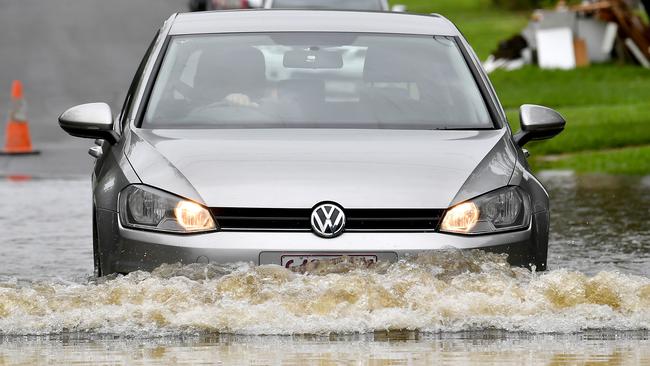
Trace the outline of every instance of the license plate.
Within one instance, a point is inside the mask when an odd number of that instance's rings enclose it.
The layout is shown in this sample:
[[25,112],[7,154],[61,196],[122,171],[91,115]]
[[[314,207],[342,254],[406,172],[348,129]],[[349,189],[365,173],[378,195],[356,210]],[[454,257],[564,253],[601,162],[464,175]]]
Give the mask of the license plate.
[[286,255],[281,257],[281,265],[287,268],[305,267],[310,264],[314,264],[325,261],[336,263],[341,262],[346,260],[363,263],[367,265],[371,265],[377,262],[377,255],[338,254],[333,254],[331,255]]

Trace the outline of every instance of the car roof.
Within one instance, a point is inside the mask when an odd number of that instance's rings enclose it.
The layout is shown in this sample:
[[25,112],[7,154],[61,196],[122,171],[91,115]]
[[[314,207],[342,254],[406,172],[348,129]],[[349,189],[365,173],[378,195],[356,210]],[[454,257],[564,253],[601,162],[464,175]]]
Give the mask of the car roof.
[[[352,7],[339,10],[376,10],[386,10],[390,9],[389,5],[387,0],[374,0],[376,4],[380,6],[380,9],[372,8],[358,8]],[[274,6],[278,0],[265,0],[263,3],[265,9],[274,9]],[[329,3],[330,0],[301,0],[306,4],[314,4],[311,2],[316,2],[317,4],[321,4]],[[317,6],[309,9],[314,9],[333,10],[337,7],[327,7],[327,6],[320,8]],[[289,9],[285,6],[282,6],[281,9]],[[354,2],[355,0],[346,0],[346,1],[350,2]],[[362,0],[357,0],[355,1],[364,1]],[[366,2],[362,4],[367,4]],[[317,1],[321,1],[320,3]]]
[[456,27],[447,19],[436,14],[428,15],[391,12],[353,11],[329,10],[284,10],[267,9],[263,10],[242,10],[184,13],[178,14],[173,20],[169,34],[175,35],[219,33],[267,32],[350,32],[455,36],[460,35]]

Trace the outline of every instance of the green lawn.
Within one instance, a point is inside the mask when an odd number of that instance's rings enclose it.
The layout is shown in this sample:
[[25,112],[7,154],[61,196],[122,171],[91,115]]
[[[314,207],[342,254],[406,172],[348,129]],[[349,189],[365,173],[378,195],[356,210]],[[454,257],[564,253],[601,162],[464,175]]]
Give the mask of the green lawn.
[[[566,130],[555,138],[545,141],[531,143],[526,147],[536,155],[572,153],[582,151],[617,148],[650,144],[650,102],[626,105],[597,105],[575,106],[561,106],[556,109],[568,120]],[[507,112],[510,123],[514,131],[518,130],[518,111],[514,109]]]
[[557,70],[543,70],[533,66],[511,72],[498,70],[489,75],[505,108],[515,108],[524,103],[532,102],[547,105],[551,107],[599,105],[623,105],[645,103],[650,102],[650,71],[636,66],[620,66],[612,64],[605,64],[567,71]]
[[484,60],[496,47],[498,41],[518,33],[527,23],[526,14],[506,11],[497,9],[490,5],[490,0],[392,0],[391,2],[406,5],[409,12],[432,13],[438,13],[448,18],[454,22],[468,39],[477,54]]
[[[504,106],[514,130],[518,129],[518,107],[525,103],[545,105],[557,109],[567,120],[566,130],[556,138],[527,145],[532,154],[531,164],[538,169],[571,169],[583,172],[602,172],[636,174],[650,174],[650,71],[639,67],[608,64],[566,71],[554,70],[542,70],[533,66],[514,71],[495,71],[490,77]],[[495,9],[488,0],[394,0],[394,3],[404,3],[410,11],[429,13],[434,12],[442,14],[455,22],[483,61],[500,41],[519,32],[526,25],[528,14]]]
[[571,154],[559,160],[534,159],[532,163],[534,169],[570,169],[579,172],[598,172],[614,174],[624,174],[647,175],[649,168],[650,146],[646,145],[641,147],[630,147],[623,149],[599,151],[587,152],[582,152],[575,154]]

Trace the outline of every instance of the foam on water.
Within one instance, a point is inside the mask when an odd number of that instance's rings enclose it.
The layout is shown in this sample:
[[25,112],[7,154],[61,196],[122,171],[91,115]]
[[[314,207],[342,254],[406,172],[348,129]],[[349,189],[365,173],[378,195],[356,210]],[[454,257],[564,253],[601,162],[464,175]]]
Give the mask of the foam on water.
[[219,265],[165,265],[150,273],[142,272],[84,283],[0,281],[0,334],[11,335],[80,332],[127,334],[144,336],[205,332],[248,334],[292,334],[368,332],[385,330],[404,329],[432,332],[495,329],[510,331],[567,333],[589,329],[650,330],[650,278],[606,271],[590,276],[577,271],[555,270],[543,273],[532,273],[527,270],[509,267],[502,256],[480,252],[444,251],[415,257],[395,263],[382,263],[370,268],[349,261],[325,262],[295,273],[276,265],[254,266],[247,264]]

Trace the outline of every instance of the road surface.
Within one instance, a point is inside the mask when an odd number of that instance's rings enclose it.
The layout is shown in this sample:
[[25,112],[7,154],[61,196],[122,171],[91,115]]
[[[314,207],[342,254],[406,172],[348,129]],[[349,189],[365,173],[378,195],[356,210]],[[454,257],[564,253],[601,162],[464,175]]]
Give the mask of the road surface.
[[173,12],[186,11],[186,0],[0,0],[0,138],[0,142],[4,147],[4,128],[9,111],[10,87],[12,79],[23,80],[28,104],[28,115],[34,146],[42,152],[39,156],[0,157],[0,175],[31,175],[39,177],[64,177],[89,175],[93,159],[85,152],[92,141],[69,137],[58,127],[57,116],[67,108],[80,103],[100,101],[109,103],[117,112],[139,62],[156,31]]

